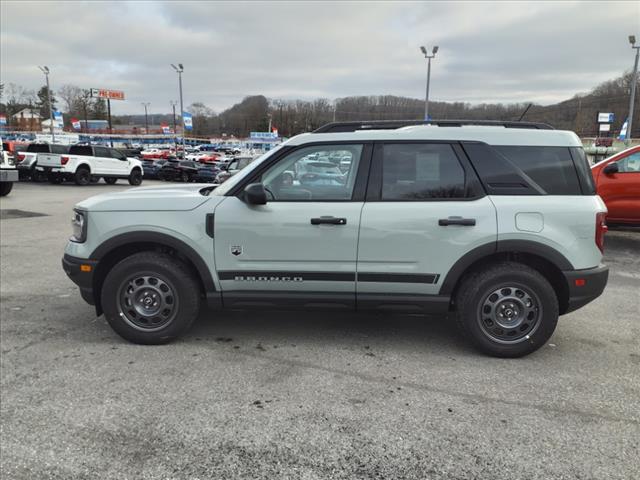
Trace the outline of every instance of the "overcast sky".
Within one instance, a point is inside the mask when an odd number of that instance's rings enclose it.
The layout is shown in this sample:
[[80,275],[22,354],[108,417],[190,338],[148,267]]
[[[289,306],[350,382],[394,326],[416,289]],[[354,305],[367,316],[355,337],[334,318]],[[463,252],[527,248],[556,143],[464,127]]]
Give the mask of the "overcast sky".
[[151,102],[150,112],[170,112],[169,101],[178,98],[177,77],[169,63],[184,63],[184,105],[200,101],[220,112],[248,95],[263,94],[271,98],[335,98],[352,95],[389,94],[423,98],[427,63],[420,53],[419,45],[441,47],[432,65],[431,100],[483,102],[533,101],[543,104],[555,103],[633,68],[633,52],[627,40],[629,33],[640,37],[640,1],[617,2],[405,2],[226,2],[38,2],[1,0],[0,7],[1,36],[0,81],[37,89],[45,82],[36,65],[49,65],[53,90],[67,82],[86,88],[108,88],[125,90],[126,102],[112,102],[114,113],[141,113],[141,102]]

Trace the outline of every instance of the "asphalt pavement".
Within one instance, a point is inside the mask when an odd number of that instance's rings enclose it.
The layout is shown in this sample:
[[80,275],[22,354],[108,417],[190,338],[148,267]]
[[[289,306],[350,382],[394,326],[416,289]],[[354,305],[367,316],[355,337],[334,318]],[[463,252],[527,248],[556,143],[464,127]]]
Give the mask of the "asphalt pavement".
[[612,267],[605,294],[584,308],[561,318],[555,334],[544,348],[525,358],[513,360],[489,358],[474,351],[459,338],[452,322],[445,317],[297,312],[204,312],[186,337],[166,346],[137,346],[123,341],[82,299],[61,268],[60,260],[70,231],[71,210],[74,203],[93,194],[130,188],[122,181],[112,187],[102,183],[85,187],[20,183],[0,203],[0,477],[8,479],[508,479],[640,479],[640,230],[614,230],[607,235],[605,261]]

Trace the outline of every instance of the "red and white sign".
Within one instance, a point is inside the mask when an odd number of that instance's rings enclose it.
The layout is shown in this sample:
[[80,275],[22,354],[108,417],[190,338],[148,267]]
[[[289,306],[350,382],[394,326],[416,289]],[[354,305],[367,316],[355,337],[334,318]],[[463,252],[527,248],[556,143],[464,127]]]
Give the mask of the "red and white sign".
[[81,128],[81,123],[77,118],[73,118],[72,117],[71,122],[72,125],[75,130],[80,130]]
[[2,114],[0,114],[0,125],[6,125],[7,123],[7,119],[6,115]]
[[278,129],[274,127],[272,129],[272,133],[274,133],[277,138],[278,135]]
[[171,129],[167,123],[162,123],[161,126],[163,134],[168,134],[172,133]]
[[102,89],[91,88],[91,97],[103,98],[113,100],[125,100],[125,95],[123,91]]

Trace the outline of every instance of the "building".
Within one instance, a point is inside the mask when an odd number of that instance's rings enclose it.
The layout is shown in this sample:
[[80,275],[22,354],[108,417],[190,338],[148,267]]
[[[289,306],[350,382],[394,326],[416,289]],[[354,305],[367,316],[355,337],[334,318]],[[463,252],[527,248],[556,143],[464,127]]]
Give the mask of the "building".
[[37,131],[41,129],[41,118],[37,110],[28,108],[26,108],[12,115],[12,126],[16,128],[21,130],[32,131]]

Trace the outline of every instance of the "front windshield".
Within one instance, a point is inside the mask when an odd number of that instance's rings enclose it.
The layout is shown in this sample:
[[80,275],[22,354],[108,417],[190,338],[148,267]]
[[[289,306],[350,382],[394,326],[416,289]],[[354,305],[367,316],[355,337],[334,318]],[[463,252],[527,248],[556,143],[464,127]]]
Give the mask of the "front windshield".
[[223,196],[229,191],[235,187],[235,185],[252,173],[259,165],[273,154],[281,149],[285,145],[284,143],[275,147],[262,155],[248,165],[215,189],[212,193],[212,195]]

